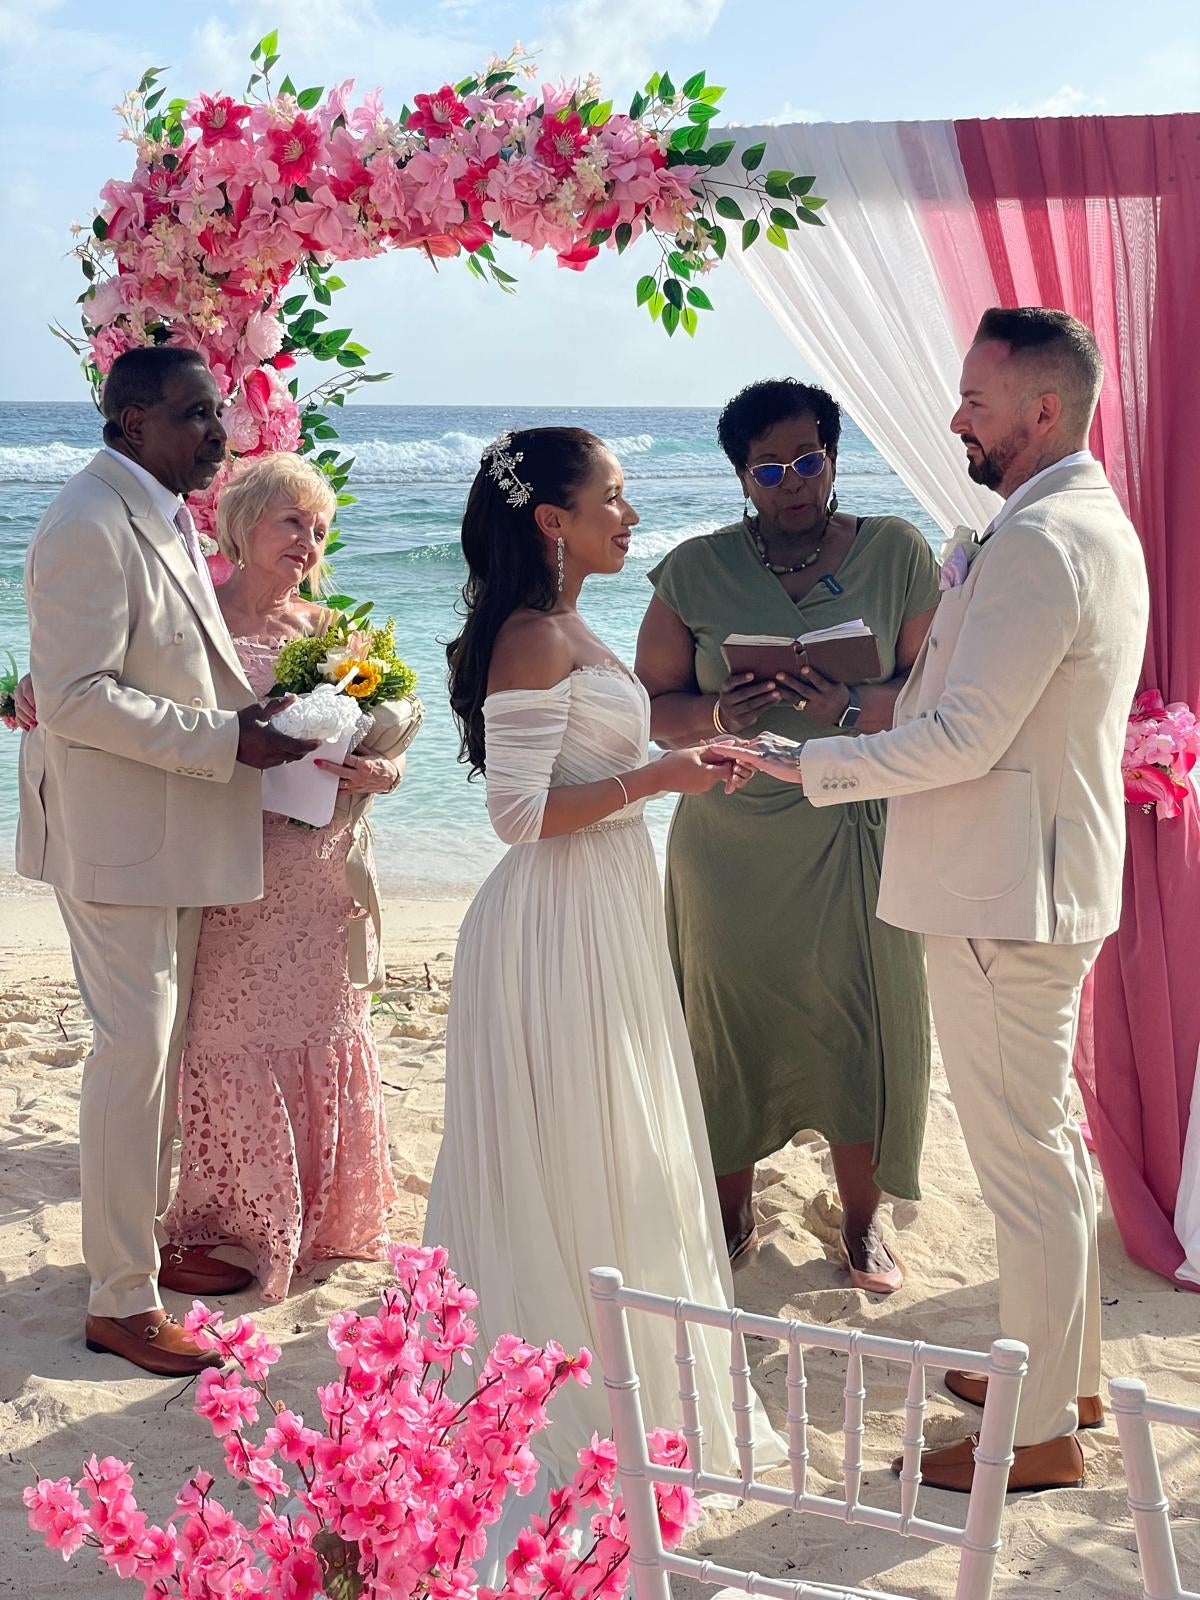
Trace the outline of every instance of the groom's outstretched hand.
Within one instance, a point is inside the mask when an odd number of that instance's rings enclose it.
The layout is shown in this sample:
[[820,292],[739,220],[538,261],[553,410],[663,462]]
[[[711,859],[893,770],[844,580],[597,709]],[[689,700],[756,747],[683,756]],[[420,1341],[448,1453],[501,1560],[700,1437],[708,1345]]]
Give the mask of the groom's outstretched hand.
[[318,741],[298,739],[282,733],[272,726],[269,719],[293,703],[295,696],[290,695],[257,703],[238,712],[240,731],[237,761],[254,768],[268,769],[300,759],[318,747]]

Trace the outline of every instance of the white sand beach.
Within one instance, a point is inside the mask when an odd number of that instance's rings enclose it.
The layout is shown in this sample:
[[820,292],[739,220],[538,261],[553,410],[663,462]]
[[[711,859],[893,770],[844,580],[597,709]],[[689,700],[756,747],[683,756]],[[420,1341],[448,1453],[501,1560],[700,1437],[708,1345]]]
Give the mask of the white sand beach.
[[[143,1508],[163,1517],[180,1482],[199,1463],[222,1475],[220,1449],[172,1383],[143,1378],[116,1359],[89,1355],[81,1344],[86,1283],[80,1258],[76,1123],[80,1075],[90,1030],[72,980],[64,935],[51,897],[0,899],[0,1118],[3,1128],[0,1336],[0,1538],[0,1591],[36,1600],[53,1596],[105,1597],[134,1592],[101,1570],[86,1551],[65,1567],[26,1528],[19,1490],[37,1474],[74,1477],[91,1451],[132,1459]],[[883,1216],[908,1275],[903,1292],[875,1304],[849,1289],[834,1252],[838,1228],[829,1161],[823,1141],[802,1137],[760,1169],[764,1248],[736,1280],[740,1303],[757,1311],[984,1348],[995,1334],[996,1269],[990,1230],[939,1065],[935,1069],[922,1204],[896,1202]],[[463,904],[430,900],[386,907],[389,989],[377,1016],[394,1165],[402,1194],[391,1223],[396,1238],[418,1240],[441,1125],[445,1026],[453,950]],[[1140,1591],[1114,1427],[1083,1435],[1089,1477],[1085,1489],[1009,1501],[997,1593],[1004,1596],[1126,1597]],[[820,1518],[798,1519],[753,1508],[709,1516],[692,1540],[696,1549],[764,1573],[867,1585],[933,1600],[953,1595],[950,1555]],[[1136,1374],[1163,1397],[1200,1405],[1200,1300],[1129,1264],[1109,1216],[1102,1226],[1107,1375]],[[301,1411],[332,1369],[323,1323],[339,1307],[371,1302],[386,1274],[376,1265],[339,1264],[300,1284],[288,1302],[265,1310],[263,1324],[285,1349],[273,1388]],[[1159,1440],[1185,1578],[1200,1575],[1200,1446],[1181,1431],[1166,1429]],[[899,1448],[903,1384],[894,1374],[868,1367],[867,1497],[895,1507],[899,1492],[887,1464]],[[812,1362],[809,1398],[816,1483],[833,1488],[840,1482],[842,1370],[833,1356]],[[977,1415],[944,1395],[932,1395],[926,1435],[943,1442],[973,1426]],[[777,1422],[784,1410],[782,1355],[755,1343],[756,1380]],[[963,1500],[924,1490],[927,1513],[961,1519]],[[229,1304],[257,1312],[254,1293]]]

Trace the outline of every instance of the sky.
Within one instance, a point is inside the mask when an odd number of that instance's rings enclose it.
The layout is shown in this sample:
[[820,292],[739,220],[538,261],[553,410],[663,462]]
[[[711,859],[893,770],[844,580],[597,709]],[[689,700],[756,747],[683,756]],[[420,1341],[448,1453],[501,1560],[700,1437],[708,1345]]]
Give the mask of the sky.
[[[0,400],[62,400],[86,397],[73,353],[45,330],[53,318],[72,325],[83,280],[68,254],[70,222],[91,220],[104,181],[129,175],[131,150],[118,142],[113,106],[149,65],[168,67],[171,94],[243,89],[250,47],[265,31],[279,27],[283,70],[304,86],[355,78],[360,89],[379,87],[396,111],[415,94],[461,78],[516,41],[536,52],[544,77],[597,72],[619,104],[654,70],[669,69],[677,83],[700,67],[727,89],[722,114],[736,123],[1178,111],[1200,109],[1200,9],[1193,0],[1009,0],[983,8],[949,0],[555,0],[213,0],[207,5],[115,0],[106,6],[69,0],[0,0],[0,208],[6,248],[6,334]],[[475,281],[458,261],[434,269],[415,252],[399,252],[346,268],[337,316],[371,352],[370,366],[396,375],[368,394],[374,402],[455,405],[716,405],[752,378],[802,369],[785,338],[731,263],[705,282],[715,306],[695,340],[667,340],[634,305],[637,250],[620,259],[606,252],[582,275],[508,245],[501,263],[520,278],[515,298]]]

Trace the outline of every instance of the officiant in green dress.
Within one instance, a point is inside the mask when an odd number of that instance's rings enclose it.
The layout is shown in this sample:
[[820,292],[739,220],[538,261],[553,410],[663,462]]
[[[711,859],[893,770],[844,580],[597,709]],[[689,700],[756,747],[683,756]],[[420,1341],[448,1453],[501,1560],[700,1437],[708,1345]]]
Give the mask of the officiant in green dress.
[[[754,1165],[807,1128],[828,1139],[843,1212],[842,1252],[854,1286],[881,1294],[899,1288],[903,1275],[875,1224],[881,1193],[919,1199],[919,1166],[928,1099],[930,1042],[922,941],[875,918],[887,808],[877,801],[816,810],[797,788],[760,775],[738,793],[683,797],[674,816],[668,849],[666,891],[671,949],[697,1066],[731,1259],[742,1259],[758,1244],[752,1202]],[[857,516],[839,506],[835,486],[841,425],[840,408],[826,392],[792,379],[754,383],[728,403],[719,420],[718,435],[747,499],[742,520],[676,547],[649,575],[655,590],[638,639],[637,672],[652,700],[652,738],[667,749],[720,735],[767,730],[797,740],[891,727],[897,695],[926,637],[938,599],[938,567],[918,530],[896,515]],[[757,682],[751,674],[729,675],[720,647],[731,633],[787,638],[862,618],[877,637],[882,671],[876,681],[844,686],[811,673]]]

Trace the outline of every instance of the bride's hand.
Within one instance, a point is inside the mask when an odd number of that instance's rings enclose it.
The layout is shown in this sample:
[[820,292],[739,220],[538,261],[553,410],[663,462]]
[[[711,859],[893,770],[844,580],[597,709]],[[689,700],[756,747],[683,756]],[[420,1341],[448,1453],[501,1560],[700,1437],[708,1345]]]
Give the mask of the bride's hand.
[[730,754],[715,760],[709,757],[707,746],[695,746],[669,752],[657,762],[657,774],[663,791],[684,794],[704,794],[724,783],[726,793],[732,793],[752,777],[752,769],[742,763],[736,755]]

